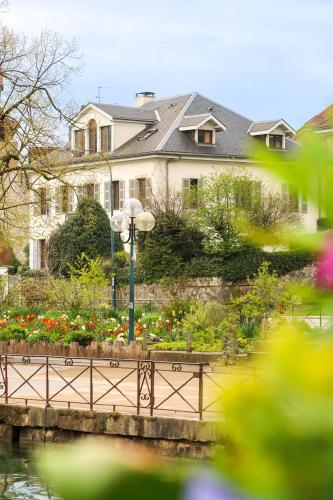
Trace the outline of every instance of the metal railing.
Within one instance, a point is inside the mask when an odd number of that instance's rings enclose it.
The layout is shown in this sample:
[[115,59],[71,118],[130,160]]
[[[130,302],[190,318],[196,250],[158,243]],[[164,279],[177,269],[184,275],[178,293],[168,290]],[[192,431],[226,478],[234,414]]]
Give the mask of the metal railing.
[[202,419],[203,410],[203,364],[175,363],[129,360],[82,358],[67,358],[47,356],[38,356],[2,355],[0,360],[1,390],[0,398],[5,404],[22,402],[31,405],[76,408],[87,408],[91,410],[118,411],[149,415],[177,413],[190,413]]
[[132,360],[47,356],[11,355],[0,355],[0,403],[48,407],[80,409],[153,416],[180,416],[199,419],[208,418],[221,411],[221,402],[223,398],[223,392],[230,383],[231,379],[238,384],[252,379],[254,371],[244,368],[221,367],[220,372],[215,373],[209,365],[204,363],[166,362],[143,360]]

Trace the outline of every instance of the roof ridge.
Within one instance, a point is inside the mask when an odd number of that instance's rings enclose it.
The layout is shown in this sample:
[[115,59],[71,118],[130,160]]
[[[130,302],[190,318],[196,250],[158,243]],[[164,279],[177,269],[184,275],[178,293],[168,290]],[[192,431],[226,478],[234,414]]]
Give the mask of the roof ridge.
[[121,108],[125,108],[133,110],[135,109],[135,110],[148,112],[150,111],[154,112],[154,110],[146,109],[145,109],[141,107],[132,106],[115,104],[107,103],[100,103],[90,102],[87,104],[91,104],[98,107],[102,105],[107,106],[112,106]]
[[[198,95],[196,91],[191,94],[189,94],[189,97],[183,108],[179,113],[174,121],[162,139],[158,145],[156,146],[155,151],[162,149],[174,130],[178,125],[183,118],[185,113],[189,107],[189,105],[193,102],[194,98]],[[183,97],[187,96],[187,94],[186,93]]]
[[214,114],[210,112],[207,113],[202,113],[190,115],[184,115],[183,119],[184,118],[191,117],[209,116],[208,115],[210,116]]
[[[151,102],[159,102],[167,100],[176,99],[182,97],[190,96],[194,93],[192,92],[188,92],[186,93],[173,96],[165,97],[152,100]],[[141,107],[144,109],[145,104]],[[149,104],[151,103],[146,103]]]
[[256,120],[252,122],[254,123],[258,123],[273,122],[275,121],[276,122],[283,120],[286,121],[282,118],[278,118],[280,119],[272,119],[260,120]]

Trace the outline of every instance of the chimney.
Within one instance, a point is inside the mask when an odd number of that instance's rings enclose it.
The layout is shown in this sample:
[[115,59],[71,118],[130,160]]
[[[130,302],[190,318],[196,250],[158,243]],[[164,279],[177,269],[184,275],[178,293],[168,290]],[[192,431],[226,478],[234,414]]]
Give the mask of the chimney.
[[154,92],[150,92],[146,91],[144,92],[136,93],[135,102],[135,107],[141,107],[145,104],[154,100],[155,98],[155,94]]

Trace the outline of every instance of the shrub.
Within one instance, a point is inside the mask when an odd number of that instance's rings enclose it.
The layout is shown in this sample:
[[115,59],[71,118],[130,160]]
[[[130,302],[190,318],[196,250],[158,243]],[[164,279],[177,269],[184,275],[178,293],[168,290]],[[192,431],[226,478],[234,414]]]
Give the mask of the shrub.
[[170,211],[169,212],[161,213],[156,216],[156,225],[152,232],[148,234],[144,242],[141,246],[142,252],[139,253],[139,261],[141,269],[149,274],[151,273],[156,277],[162,277],[172,275],[183,274],[184,263],[189,261],[194,257],[203,252],[202,243],[204,236],[202,232],[196,227],[187,221],[183,215]]
[[80,255],[84,253],[90,258],[110,256],[110,222],[108,216],[103,208],[96,200],[89,198],[82,198],[79,203],[75,213],[70,216],[63,225],[52,234],[49,243],[49,269],[54,274],[68,276],[69,272],[69,265],[73,266]]

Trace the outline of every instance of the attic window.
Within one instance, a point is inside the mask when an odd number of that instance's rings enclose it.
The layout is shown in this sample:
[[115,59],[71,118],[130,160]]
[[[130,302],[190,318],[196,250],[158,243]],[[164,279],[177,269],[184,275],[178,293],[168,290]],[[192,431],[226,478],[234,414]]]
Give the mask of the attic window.
[[274,134],[270,134],[269,137],[269,148],[272,149],[283,149],[283,137],[282,135]]
[[203,130],[199,129],[198,132],[198,144],[204,144],[208,145],[213,144],[213,131],[211,130]]
[[142,141],[147,139],[152,135],[157,132],[158,129],[156,128],[152,128],[154,129],[149,129],[147,130],[141,135],[137,138],[138,141]]

